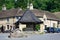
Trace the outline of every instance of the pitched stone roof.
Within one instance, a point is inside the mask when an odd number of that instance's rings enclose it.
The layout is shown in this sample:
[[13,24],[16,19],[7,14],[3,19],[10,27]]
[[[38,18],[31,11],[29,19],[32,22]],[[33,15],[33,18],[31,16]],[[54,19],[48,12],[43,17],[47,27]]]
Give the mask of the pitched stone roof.
[[[22,16],[24,12],[24,10],[20,10],[20,8],[15,8],[17,9],[13,9],[2,11],[0,11],[0,18],[11,17],[18,16]],[[57,20],[59,19],[53,14],[47,11],[38,10],[36,9],[32,9],[34,10],[30,10],[36,15],[34,16],[43,17],[44,13],[45,13],[48,19],[52,19]]]
[[47,18],[50,19],[58,20],[58,18],[53,14],[51,12],[45,11],[34,9],[35,10],[30,10],[37,16],[43,17],[44,14],[46,14]]
[[16,9],[4,10],[0,11],[0,18],[11,17],[17,16],[21,16],[23,12],[23,11],[18,8]]
[[60,12],[56,12],[54,13],[59,19],[60,17]]
[[59,18],[59,22],[60,20],[60,12],[56,12],[52,14],[57,15],[55,16]]
[[36,23],[34,24],[40,23],[44,23],[42,21],[37,18],[31,10],[27,9],[22,16],[21,19],[17,20],[21,23]]

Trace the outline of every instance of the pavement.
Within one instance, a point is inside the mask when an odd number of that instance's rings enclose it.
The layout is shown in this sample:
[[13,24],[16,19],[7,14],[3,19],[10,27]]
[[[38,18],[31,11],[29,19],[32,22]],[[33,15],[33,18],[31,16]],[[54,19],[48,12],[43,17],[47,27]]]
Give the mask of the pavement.
[[8,35],[11,35],[8,33],[0,33],[0,40],[60,40],[60,33],[52,33],[40,34],[34,34],[27,37],[17,38],[8,38]]

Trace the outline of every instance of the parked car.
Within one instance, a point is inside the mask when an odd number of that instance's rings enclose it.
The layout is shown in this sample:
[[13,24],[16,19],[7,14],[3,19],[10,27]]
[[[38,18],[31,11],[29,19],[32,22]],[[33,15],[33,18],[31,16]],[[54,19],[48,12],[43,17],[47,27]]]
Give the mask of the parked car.
[[49,27],[46,29],[48,33],[59,33],[60,32],[60,28],[57,28]]
[[60,32],[60,28],[54,28],[54,32],[59,33]]
[[47,33],[53,32],[53,28],[49,27],[48,27],[44,30],[47,30]]
[[54,29],[55,28],[51,27],[49,28],[49,32],[54,33]]

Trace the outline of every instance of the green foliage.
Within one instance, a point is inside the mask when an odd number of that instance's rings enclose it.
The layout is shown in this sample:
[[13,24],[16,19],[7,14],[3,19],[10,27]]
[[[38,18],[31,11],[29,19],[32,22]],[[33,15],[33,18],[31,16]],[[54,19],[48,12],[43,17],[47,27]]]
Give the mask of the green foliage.
[[40,30],[40,25],[38,24],[37,23],[36,27],[35,27],[37,31]]
[[27,5],[27,0],[18,0],[16,4],[17,4],[17,7],[19,7],[23,9],[25,9]]
[[[45,10],[52,12],[55,12],[60,11],[60,0],[29,0],[29,4],[30,3],[33,3],[34,7],[34,8],[38,9]],[[19,7],[23,9],[26,9],[28,1],[28,0],[17,0],[15,3],[15,0],[0,0],[0,11],[1,9],[3,4],[5,4],[7,7],[7,9],[10,9],[14,7],[14,8],[18,8]]]
[[5,3],[5,4],[8,10],[9,9],[10,9],[14,7],[14,0],[6,0]]

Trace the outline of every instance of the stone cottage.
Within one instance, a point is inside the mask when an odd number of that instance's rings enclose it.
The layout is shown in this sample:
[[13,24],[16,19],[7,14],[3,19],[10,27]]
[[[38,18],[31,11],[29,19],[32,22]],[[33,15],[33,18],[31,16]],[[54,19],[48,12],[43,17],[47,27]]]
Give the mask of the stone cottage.
[[[14,23],[15,23],[21,18],[25,11],[20,8],[15,8],[17,9],[13,8],[9,10],[7,10],[5,4],[2,8],[2,10],[0,12],[0,27],[4,26],[4,31],[9,30],[10,30],[11,27],[12,29],[13,30],[15,26]],[[59,19],[53,14],[47,11],[44,11],[36,9],[33,8],[33,4],[30,4],[29,8],[32,13],[39,19],[44,22],[43,23],[42,25],[41,23],[40,30],[43,32],[46,27],[56,27],[57,28],[58,27],[58,23]],[[24,27],[25,26],[26,28],[26,25],[20,24],[19,28],[21,31]]]
[[56,12],[52,14],[56,15],[57,18],[58,16],[59,21],[59,25],[58,25],[60,29],[60,12]]

